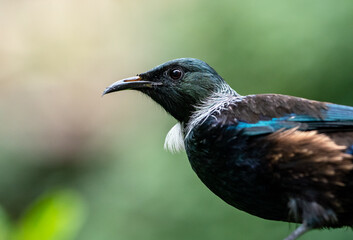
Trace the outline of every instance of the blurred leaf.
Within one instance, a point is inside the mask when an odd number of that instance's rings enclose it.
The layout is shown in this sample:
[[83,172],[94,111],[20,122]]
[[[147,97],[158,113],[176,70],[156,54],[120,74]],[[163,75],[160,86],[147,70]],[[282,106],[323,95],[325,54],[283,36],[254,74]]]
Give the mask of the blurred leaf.
[[31,206],[20,221],[19,227],[14,239],[19,240],[71,240],[75,238],[83,223],[86,213],[83,201],[76,193],[68,190],[61,190],[59,191],[51,192],[44,195]]
[[9,220],[6,214],[2,208],[0,208],[0,240],[5,240],[9,239],[10,231],[11,231],[10,227],[11,227]]

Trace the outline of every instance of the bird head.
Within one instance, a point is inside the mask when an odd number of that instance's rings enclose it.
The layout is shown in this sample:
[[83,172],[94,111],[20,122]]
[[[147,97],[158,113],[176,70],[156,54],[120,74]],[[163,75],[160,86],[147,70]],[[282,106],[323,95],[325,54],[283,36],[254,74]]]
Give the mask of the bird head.
[[229,85],[218,75],[216,71],[203,61],[192,58],[182,58],[169,61],[158,66],[144,73],[138,74],[137,76],[124,79],[116,82],[106,88],[102,95],[114,92],[129,89],[137,90],[149,96],[180,122],[187,122],[192,113],[197,105],[201,104],[206,98],[223,89],[230,89]]

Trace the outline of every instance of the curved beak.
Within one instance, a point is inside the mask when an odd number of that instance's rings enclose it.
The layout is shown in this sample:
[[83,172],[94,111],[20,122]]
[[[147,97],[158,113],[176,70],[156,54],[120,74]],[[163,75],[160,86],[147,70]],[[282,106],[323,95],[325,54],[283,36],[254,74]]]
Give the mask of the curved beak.
[[102,95],[102,96],[106,94],[118,91],[129,89],[149,88],[152,88],[153,86],[162,85],[162,83],[158,82],[144,81],[140,75],[136,76],[120,80],[114,83],[105,89]]

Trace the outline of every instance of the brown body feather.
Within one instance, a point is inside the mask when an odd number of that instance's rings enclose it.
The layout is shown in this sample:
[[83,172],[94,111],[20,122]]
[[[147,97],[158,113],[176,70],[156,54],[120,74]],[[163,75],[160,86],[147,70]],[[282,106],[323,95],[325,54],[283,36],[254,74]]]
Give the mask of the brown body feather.
[[311,116],[315,118],[322,119],[322,111],[327,109],[326,103],[322,102],[315,101],[302,98],[284,95],[276,94],[262,94],[260,95],[249,95],[244,97],[241,101],[234,103],[234,106],[231,111],[226,114],[225,115],[231,118],[236,116],[237,120],[244,121],[250,123],[255,123],[261,120],[265,120],[283,116],[294,113],[300,115],[307,115]]
[[[353,225],[352,215],[353,213],[352,199],[353,195],[353,156],[346,153],[347,148],[353,141],[353,133],[336,133],[336,141],[325,134],[321,134],[316,131],[298,131],[296,128],[284,131],[278,131],[267,136],[265,141],[269,141],[268,153],[265,157],[267,160],[274,177],[286,191],[290,200],[288,205],[293,217],[296,220],[311,222],[311,225],[321,227],[348,225]],[[345,136],[344,141],[341,140],[343,135]],[[350,143],[347,145],[342,145],[345,143]],[[336,222],[339,218],[340,222]]]

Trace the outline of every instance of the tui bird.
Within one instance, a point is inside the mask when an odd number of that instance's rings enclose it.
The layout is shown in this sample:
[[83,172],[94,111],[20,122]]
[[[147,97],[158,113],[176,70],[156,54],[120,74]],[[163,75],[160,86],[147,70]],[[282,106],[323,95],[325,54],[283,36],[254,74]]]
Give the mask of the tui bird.
[[203,61],[191,58],[183,58],[169,61],[141,74],[115,82],[105,90],[103,94],[128,89],[137,90],[149,96],[175,118],[178,122],[167,134],[165,148],[172,151],[186,150],[191,166],[203,183],[214,193],[230,205],[256,216],[266,219],[301,223],[285,240],[293,240],[311,229],[353,227],[353,107],[304,99],[297,97],[275,94],[265,94],[241,96],[229,86],[217,72]]

